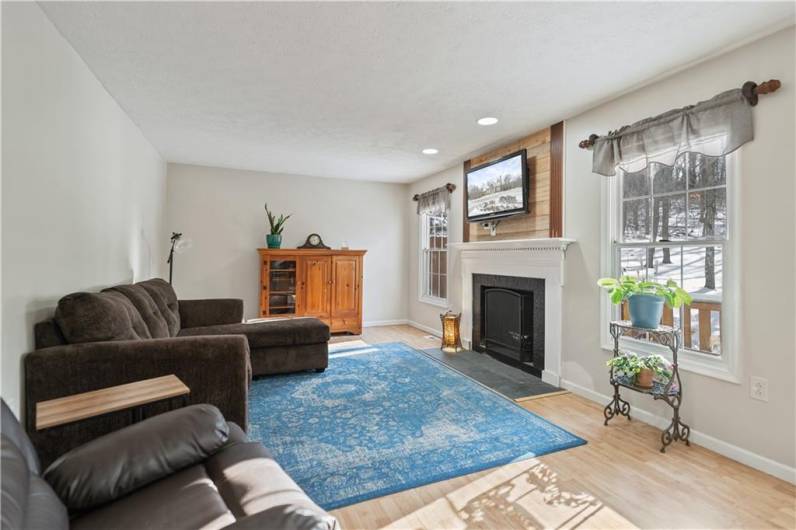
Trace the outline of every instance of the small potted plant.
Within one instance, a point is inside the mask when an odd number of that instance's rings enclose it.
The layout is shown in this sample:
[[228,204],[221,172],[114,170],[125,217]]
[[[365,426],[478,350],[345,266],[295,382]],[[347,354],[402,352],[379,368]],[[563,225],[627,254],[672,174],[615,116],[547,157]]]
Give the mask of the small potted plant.
[[642,358],[641,362],[643,366],[636,379],[636,384],[644,388],[652,388],[654,379],[664,383],[672,377],[672,373],[669,368],[669,363],[660,355],[654,354]]
[[633,326],[641,328],[652,329],[657,328],[661,320],[664,303],[675,310],[684,304],[692,303],[692,297],[673,280],[669,280],[664,284],[652,281],[640,281],[630,276],[623,276],[619,279],[611,278],[601,278],[597,284],[608,292],[614,304],[621,304],[624,300],[628,299],[630,316]]
[[672,375],[668,368],[668,363],[661,355],[651,355],[644,357],[640,357],[634,353],[630,352],[629,353],[611,358],[606,365],[614,369],[614,377],[619,380],[643,388],[653,388],[653,382],[656,378],[662,382],[666,382]]
[[634,353],[629,352],[623,355],[619,355],[612,358],[607,361],[607,366],[613,369],[613,373],[614,379],[630,384],[634,384],[637,376],[641,370],[642,366],[640,358]]
[[292,214],[286,215],[280,214],[278,218],[268,209],[267,202],[264,206],[270,226],[270,233],[266,237],[267,247],[277,249],[281,247],[282,235],[285,222],[290,218]]

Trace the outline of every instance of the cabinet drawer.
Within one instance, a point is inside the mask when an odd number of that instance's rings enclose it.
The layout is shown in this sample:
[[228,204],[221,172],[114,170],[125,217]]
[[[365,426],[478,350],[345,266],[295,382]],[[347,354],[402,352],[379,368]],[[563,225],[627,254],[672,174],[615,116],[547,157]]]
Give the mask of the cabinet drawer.
[[360,326],[359,320],[356,318],[332,318],[331,327],[332,331],[343,330],[357,330]]

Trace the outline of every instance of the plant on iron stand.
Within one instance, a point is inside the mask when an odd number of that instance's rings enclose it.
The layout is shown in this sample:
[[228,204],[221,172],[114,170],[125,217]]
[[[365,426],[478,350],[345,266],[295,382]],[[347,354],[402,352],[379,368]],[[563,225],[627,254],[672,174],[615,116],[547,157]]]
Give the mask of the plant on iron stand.
[[620,304],[625,300],[636,294],[643,294],[654,295],[664,299],[666,305],[674,309],[680,308],[683,304],[689,305],[692,301],[692,298],[687,291],[678,286],[677,282],[670,279],[664,284],[652,281],[640,281],[631,276],[623,276],[618,279],[612,278],[602,278],[597,282],[599,286],[605,289],[609,293],[612,304]]

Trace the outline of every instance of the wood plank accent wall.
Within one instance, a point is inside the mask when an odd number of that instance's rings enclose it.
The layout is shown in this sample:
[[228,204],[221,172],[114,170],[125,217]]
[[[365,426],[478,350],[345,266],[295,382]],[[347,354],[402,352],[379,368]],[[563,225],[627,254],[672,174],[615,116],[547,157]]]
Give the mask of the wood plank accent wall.
[[536,238],[561,237],[563,229],[563,121],[548,128],[536,132],[516,141],[484,153],[464,162],[464,174],[472,167],[480,165],[526,148],[528,172],[530,178],[529,195],[529,213],[514,216],[500,221],[494,237],[479,223],[468,223],[466,219],[466,197],[463,212],[463,241],[479,241]]

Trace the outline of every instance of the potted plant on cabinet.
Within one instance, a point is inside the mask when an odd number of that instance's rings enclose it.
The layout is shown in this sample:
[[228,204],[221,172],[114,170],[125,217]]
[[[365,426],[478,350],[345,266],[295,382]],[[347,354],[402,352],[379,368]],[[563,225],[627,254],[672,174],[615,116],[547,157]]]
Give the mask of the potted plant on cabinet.
[[692,302],[692,297],[673,280],[669,280],[664,284],[652,281],[640,281],[630,276],[623,276],[619,279],[611,278],[602,278],[596,283],[610,294],[612,303],[621,304],[624,300],[628,300],[630,316],[633,326],[641,328],[656,329],[660,323],[663,311],[663,303],[674,309]]
[[268,209],[267,202],[264,206],[270,226],[270,233],[266,237],[267,247],[277,249],[281,247],[282,234],[285,222],[290,218],[292,214],[286,215],[280,214],[278,218]]

